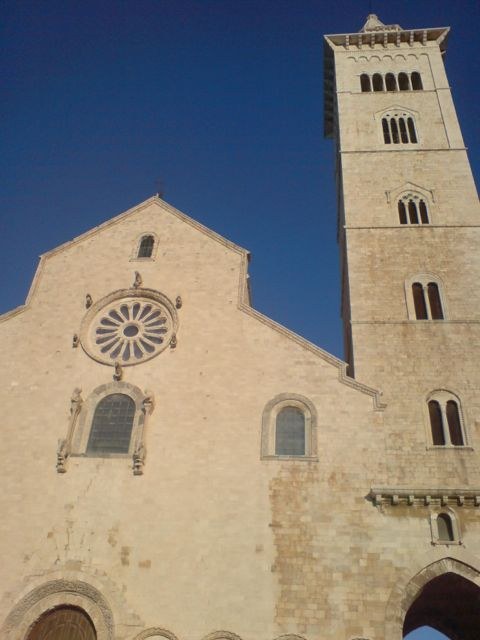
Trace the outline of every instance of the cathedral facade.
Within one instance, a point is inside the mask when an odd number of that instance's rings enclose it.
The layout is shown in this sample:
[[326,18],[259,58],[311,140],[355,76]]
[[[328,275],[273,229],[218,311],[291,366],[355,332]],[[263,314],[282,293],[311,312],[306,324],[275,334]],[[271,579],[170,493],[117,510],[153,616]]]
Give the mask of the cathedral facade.
[[410,631],[427,623],[457,640],[475,640],[480,624],[480,404],[478,362],[480,343],[479,203],[443,63],[448,28],[407,30],[370,15],[360,33],[325,36],[325,133],[335,144],[346,363],[257,312],[249,303],[248,252],[155,197],[42,256],[26,304],[1,317],[3,483],[0,531],[3,564],[0,585],[0,636],[6,640],[308,640],[400,640]]

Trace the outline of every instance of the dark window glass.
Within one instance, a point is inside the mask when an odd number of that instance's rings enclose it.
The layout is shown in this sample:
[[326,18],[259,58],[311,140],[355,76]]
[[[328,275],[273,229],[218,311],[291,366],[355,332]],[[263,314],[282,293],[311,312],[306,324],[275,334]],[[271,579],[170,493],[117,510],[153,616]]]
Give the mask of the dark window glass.
[[463,437],[461,427],[459,412],[457,403],[452,400],[448,400],[446,406],[446,412],[449,429],[451,443],[456,446],[460,446],[464,445]]
[[373,90],[376,91],[383,91],[383,79],[381,75],[377,73],[373,75]]
[[403,201],[399,201],[398,204],[398,210],[399,214],[400,224],[407,224],[407,220],[406,209],[405,205]]
[[432,441],[434,445],[445,445],[445,434],[444,436],[442,417],[441,408],[439,402],[434,400],[430,400],[428,404],[430,420],[432,435]]
[[421,223],[424,224],[429,224],[429,220],[428,215],[426,204],[424,200],[420,200],[419,204],[420,212]]
[[412,85],[413,90],[422,90],[423,88],[421,77],[419,73],[414,71],[411,75],[411,79]]
[[409,141],[405,122],[404,118],[399,118],[399,123],[401,138],[402,143],[408,143]]
[[418,217],[416,204],[413,200],[409,200],[408,204],[409,216],[411,225],[412,224],[418,224]]
[[86,452],[92,454],[105,453],[128,453],[130,445],[131,435],[135,413],[135,403],[129,396],[122,394],[111,394],[100,401],[97,406],[94,415]]
[[391,130],[392,134],[392,139],[394,144],[398,144],[400,142],[397,122],[395,118],[391,118],[390,121]]
[[411,143],[416,143],[418,142],[414,124],[414,122],[412,118],[408,118],[407,122],[408,126],[408,129]]
[[434,282],[430,282],[427,287],[431,318],[435,320],[440,320],[444,319],[444,317],[440,298],[438,285]]
[[370,77],[366,74],[362,74],[360,77],[361,88],[362,92],[370,92],[371,90],[371,84]]
[[412,288],[416,318],[418,320],[428,319],[426,304],[424,295],[423,286],[421,283],[413,283]]
[[398,77],[399,88],[401,91],[405,90],[409,90],[409,81],[408,77],[406,73],[400,73]]
[[276,424],[275,451],[276,455],[296,455],[298,456],[305,455],[305,418],[303,412],[295,407],[284,407],[277,416]]
[[386,87],[387,91],[396,91],[396,82],[395,77],[393,73],[387,73],[385,79]]
[[454,541],[453,528],[450,516],[442,513],[438,515],[437,519],[438,539],[442,541]]
[[61,607],[49,611],[38,619],[31,629],[26,640],[96,640],[97,636],[93,625],[89,617],[81,610],[69,607]]
[[139,248],[138,255],[139,258],[148,258],[152,256],[153,249],[154,245],[154,237],[150,235],[142,237]]
[[391,143],[390,131],[389,130],[388,122],[386,118],[382,118],[382,126],[384,138],[384,142],[387,144]]

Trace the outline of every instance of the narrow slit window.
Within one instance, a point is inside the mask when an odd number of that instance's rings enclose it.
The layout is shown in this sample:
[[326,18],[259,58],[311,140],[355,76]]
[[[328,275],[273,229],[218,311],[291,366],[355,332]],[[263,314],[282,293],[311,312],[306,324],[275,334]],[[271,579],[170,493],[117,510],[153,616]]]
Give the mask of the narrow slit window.
[[423,287],[421,283],[417,282],[412,285],[412,290],[415,310],[416,320],[424,320],[428,319],[427,309],[426,304]]
[[394,144],[399,144],[400,141],[397,122],[395,118],[391,118],[390,121],[391,130],[392,138]]
[[386,88],[387,91],[396,91],[397,89],[395,75],[392,73],[387,73],[385,78]]
[[154,237],[151,235],[147,235],[142,237],[139,247],[138,254],[138,258],[149,258],[152,256],[154,245]]
[[400,224],[407,224],[407,216],[406,209],[405,205],[403,201],[399,201],[398,204],[398,209]]
[[424,224],[429,224],[429,221],[427,207],[425,202],[422,198],[419,203],[420,215],[421,223]]
[[409,141],[405,122],[404,118],[399,118],[399,124],[401,139],[402,143],[408,143]]
[[459,411],[457,403],[453,400],[449,400],[446,404],[446,413],[448,425],[451,444],[455,446],[463,446],[464,444]]
[[360,77],[361,91],[364,92],[370,92],[371,90],[371,83],[370,78],[368,74],[362,74]]
[[276,419],[275,440],[275,455],[305,456],[305,417],[302,411],[295,407],[284,407],[278,414]]
[[402,72],[403,73],[400,73],[398,77],[399,89],[402,91],[408,90],[410,89],[408,76],[406,73]]
[[383,83],[383,78],[381,74],[377,73],[373,75],[373,90],[376,92],[382,91],[384,90]]
[[437,446],[441,446],[446,444],[443,426],[442,414],[441,407],[439,402],[435,400],[429,400],[428,405],[433,444]]
[[452,522],[450,516],[447,514],[442,513],[437,516],[437,521],[438,539],[443,542],[454,541],[454,536]]
[[418,224],[418,216],[416,203],[412,200],[409,200],[408,205],[410,224]]
[[420,74],[417,72],[412,72],[411,76],[412,88],[414,90],[423,90],[423,86]]
[[417,137],[414,123],[413,118],[409,117],[407,121],[409,134],[411,143],[417,143]]
[[391,144],[391,139],[390,132],[387,119],[386,118],[382,118],[382,126],[384,139],[384,143],[387,144]]
[[430,315],[433,320],[443,320],[444,316],[441,302],[439,288],[436,282],[429,282],[427,286],[428,297],[430,309]]

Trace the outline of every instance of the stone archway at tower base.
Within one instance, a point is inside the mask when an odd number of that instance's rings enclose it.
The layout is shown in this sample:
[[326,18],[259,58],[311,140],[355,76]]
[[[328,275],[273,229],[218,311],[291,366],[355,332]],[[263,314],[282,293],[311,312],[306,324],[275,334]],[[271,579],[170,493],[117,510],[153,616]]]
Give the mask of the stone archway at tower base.
[[423,625],[429,625],[446,634],[453,640],[477,640],[480,619],[480,568],[477,562],[466,563],[454,558],[448,557],[430,563],[408,579],[398,581],[390,596],[386,612],[385,637],[391,640],[402,640],[407,633]]

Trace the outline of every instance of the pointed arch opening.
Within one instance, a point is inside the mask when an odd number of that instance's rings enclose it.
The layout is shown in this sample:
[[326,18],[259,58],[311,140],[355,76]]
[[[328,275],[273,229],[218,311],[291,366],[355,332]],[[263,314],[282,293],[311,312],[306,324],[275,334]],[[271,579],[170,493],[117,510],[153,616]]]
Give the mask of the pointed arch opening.
[[410,606],[405,616],[403,627],[403,637],[415,629],[427,625],[453,639],[472,640],[478,639],[478,631],[480,627],[480,587],[472,581],[454,572],[448,572],[442,575],[435,577],[424,585],[419,591],[416,598]]

